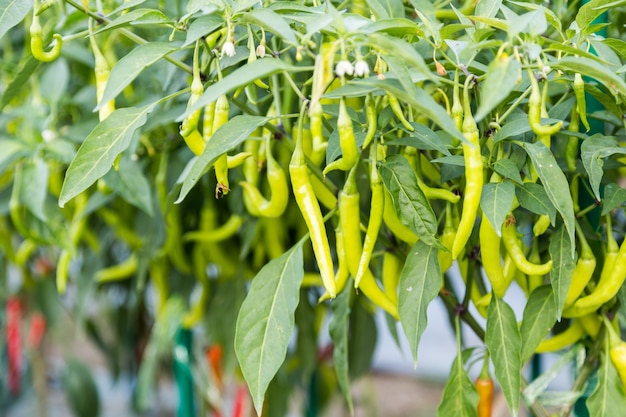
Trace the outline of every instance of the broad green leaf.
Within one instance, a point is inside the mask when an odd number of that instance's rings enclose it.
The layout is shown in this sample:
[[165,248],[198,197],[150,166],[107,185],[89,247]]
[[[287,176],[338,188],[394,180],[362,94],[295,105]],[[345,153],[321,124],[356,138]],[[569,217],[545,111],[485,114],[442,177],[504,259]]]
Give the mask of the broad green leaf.
[[47,221],[47,217],[45,211],[45,204],[48,191],[48,186],[49,170],[47,162],[37,157],[32,160],[26,162],[22,169],[20,192],[20,200],[35,217],[42,221]]
[[544,8],[541,5],[527,2],[510,1],[509,3],[515,4],[530,10],[535,10],[539,8],[543,8],[547,21],[560,32],[562,28],[561,20],[559,18],[552,10]]
[[597,200],[601,201],[601,196],[599,191],[602,178],[604,173],[603,171],[604,161],[603,159],[614,154],[626,154],[626,148],[620,147],[617,141],[614,137],[599,135],[595,135],[584,140],[581,145],[581,158],[584,166],[589,176],[589,181],[593,192]]
[[492,61],[489,65],[485,80],[481,82],[481,97],[480,104],[474,116],[477,122],[481,120],[485,117],[504,100],[505,100],[518,84],[521,79],[521,63],[515,59],[510,58],[503,54]]
[[383,32],[396,37],[407,35],[414,35],[420,32],[421,30],[417,24],[410,20],[405,18],[391,18],[389,19],[383,19],[372,22],[360,28],[359,31],[365,34],[369,34],[377,32]]
[[592,59],[580,56],[578,57],[565,57],[550,64],[553,68],[570,72],[578,72],[584,75],[594,78],[603,84],[612,91],[616,91],[623,95],[626,95],[626,84],[623,79],[614,72],[607,66],[603,65]]
[[299,301],[300,293],[300,285],[304,275],[302,252],[303,240],[284,254],[265,265],[252,280],[249,292],[241,307],[237,321],[235,340],[235,349],[243,374],[251,393],[255,408],[260,415],[263,406],[264,396],[268,386],[285,359],[289,342],[294,329],[294,313]]
[[284,18],[272,10],[265,8],[255,8],[243,15],[241,19],[242,23],[248,23],[257,25],[274,34],[291,44],[297,44],[295,33]]
[[501,235],[501,227],[504,221],[511,210],[515,196],[515,187],[513,183],[509,181],[495,183],[489,183],[484,185],[480,200],[480,205],[481,209],[488,219],[492,226],[499,236]]
[[378,19],[388,18],[392,18],[405,17],[404,10],[404,6],[402,0],[367,0],[368,4]]
[[532,131],[527,117],[521,117],[523,118],[518,118],[505,124],[502,128],[497,131],[494,137],[494,144],[502,140],[513,138],[523,134]]
[[381,33],[373,33],[369,35],[367,43],[374,48],[381,49],[386,56],[400,59],[409,67],[427,78],[432,79],[433,77],[429,68],[426,64],[422,56],[418,53],[413,45],[403,40]]
[[71,199],[84,191],[109,171],[118,155],[128,147],[136,130],[145,124],[148,115],[155,107],[156,103],[141,107],[132,107],[115,110],[108,118],[98,124],[85,139],[67,170],[59,199],[59,206],[62,207]]
[[436,239],[437,227],[437,220],[435,216],[428,200],[421,189],[419,188],[416,175],[406,159],[402,156],[398,155],[392,155],[380,166],[380,171],[383,182],[391,197],[398,216],[402,223],[408,227],[425,243],[429,245],[440,246],[440,242]]
[[159,10],[153,9],[136,9],[122,15],[94,33],[92,36],[103,32],[112,30],[127,26],[136,26],[165,25],[172,26],[173,22]]
[[503,177],[510,179],[514,181],[518,184],[522,184],[522,180],[519,169],[513,161],[509,159],[499,159],[493,164],[494,171]]
[[522,342],[514,312],[508,304],[497,297],[493,297],[488,309],[485,339],[485,344],[491,356],[494,367],[495,376],[501,388],[511,413],[514,417],[518,415],[521,381],[521,372],[522,368],[521,353]]
[[495,17],[502,4],[502,0],[482,0],[476,3],[475,12],[474,12],[476,16],[491,18]]
[[185,47],[193,44],[196,40],[208,35],[225,25],[223,18],[217,14],[206,14],[208,15],[203,15],[194,20],[189,26],[184,44],[181,46]]
[[626,59],[626,42],[620,39],[612,38],[608,38],[610,39],[603,39],[602,42],[603,43],[608,46],[616,52],[622,59]]
[[581,344],[577,344],[564,353],[560,355],[550,367],[534,380],[524,389],[522,394],[527,404],[531,404],[538,398],[545,393],[549,385],[557,376],[561,375],[564,369],[570,369],[574,360],[580,355],[584,355],[584,346]]
[[[540,141],[535,143],[526,143],[522,145],[529,155],[548,196],[557,210],[563,218],[570,242],[571,250],[570,257],[573,259],[575,252],[574,238],[575,232],[575,216],[572,198],[569,192],[569,185],[565,175],[557,163],[551,151]],[[559,299],[557,294],[557,300]]]
[[257,79],[264,78],[282,71],[287,71],[291,73],[299,72],[308,70],[308,67],[294,66],[290,65],[278,59],[264,58],[242,66],[226,76],[220,81],[213,84],[206,89],[201,97],[199,97],[195,104],[176,120],[181,121],[192,112],[216,100],[222,95],[227,94],[240,87],[248,84]]
[[466,140],[463,135],[456,127],[453,120],[447,113],[444,108],[434,101],[431,95],[427,93],[419,87],[415,87],[412,94],[408,93],[398,81],[391,79],[379,80],[373,77],[362,81],[362,84],[377,87],[397,96],[399,100],[405,102],[413,107],[425,117],[434,122],[453,137],[465,142]]
[[17,140],[9,139],[0,139],[0,148],[2,151],[0,154],[0,173],[3,173],[7,167],[13,162],[21,158],[29,153],[29,149],[21,142]]
[[612,1],[606,0],[590,0],[580,7],[576,15],[575,20],[577,24],[579,29],[583,32],[588,32],[589,27],[595,19],[601,15],[605,10],[600,6],[606,5]]
[[202,155],[194,160],[190,169],[183,176],[183,184],[178,198],[176,203],[180,203],[202,176],[213,164],[221,155],[229,151],[239,145],[243,140],[247,139],[256,128],[266,123],[269,119],[264,117],[243,115],[239,115],[230,120],[216,131],[211,139],[207,144]]
[[[351,291],[345,290],[340,292],[331,304],[332,318],[329,324],[329,333],[334,346],[333,351],[333,362],[339,385],[348,405],[351,415],[353,415],[353,403],[350,388],[350,376],[348,364],[348,344]],[[350,280],[346,286],[348,290],[353,287]]]
[[551,237],[549,247],[549,251],[553,264],[552,268],[549,274],[549,278],[554,292],[554,296],[557,312],[555,319],[560,317],[570,285],[574,269],[576,264],[575,260],[570,254],[576,250],[572,242],[567,236],[563,227],[561,225]]
[[616,208],[624,206],[626,199],[626,189],[622,188],[618,185],[614,183],[610,183],[605,186],[604,191],[604,198],[602,212],[601,214],[604,215],[608,213],[612,210]]
[[526,362],[533,355],[536,348],[548,333],[556,316],[556,307],[553,290],[550,285],[544,285],[539,287],[531,293],[525,306],[520,330],[522,341],[522,347],[521,354],[522,362]]
[[62,59],[58,59],[48,65],[39,82],[40,83],[39,90],[43,98],[53,105],[58,103],[65,96],[70,76],[70,71],[66,60]]
[[254,0],[236,0],[235,2],[234,0],[233,8],[232,12],[235,13],[246,10],[258,3],[258,1]]
[[[446,145],[438,135],[425,125],[420,123],[410,122],[414,129],[412,132],[407,132],[408,137],[415,139],[419,146],[412,146],[422,150],[435,150],[445,155],[452,155],[446,146]],[[403,138],[401,138],[393,142],[395,144]]]
[[99,109],[108,102],[113,99],[121,92],[145,69],[176,49],[175,47],[167,43],[161,42],[151,42],[146,44],[140,45],[119,60],[112,69],[102,97],[95,110]]
[[33,0],[0,0],[0,39],[2,39],[9,30],[22,22],[33,6]]
[[120,160],[118,170],[110,170],[104,177],[108,185],[127,202],[142,210],[149,215],[153,216],[154,212],[150,185],[138,163],[126,157]]
[[457,355],[453,363],[442,395],[442,399],[437,411],[437,417],[477,417],[477,408],[479,397],[475,387],[464,368],[462,356]]
[[516,195],[519,202],[522,207],[538,215],[549,215],[552,224],[554,224],[556,216],[556,209],[547,194],[543,186],[539,184],[529,182],[516,186]]
[[30,54],[26,54],[24,58],[23,58],[15,72],[15,77],[9,81],[6,81],[6,86],[0,98],[0,111],[17,95],[23,92],[24,87],[28,82],[34,71],[38,68],[41,63]]
[[429,305],[437,296],[442,284],[442,277],[437,257],[438,250],[422,241],[418,241],[410,250],[400,276],[398,305],[400,321],[407,337],[415,365],[417,365],[418,346],[422,335],[427,326],[427,310]]
[[372,361],[378,338],[377,324],[371,311],[365,301],[364,296],[360,295],[352,305],[352,309],[349,318],[349,325],[350,331],[348,349],[348,364],[351,380],[357,380],[371,370]]
[[598,370],[598,379],[596,387],[591,396],[587,399],[586,404],[590,414],[595,417],[611,417],[621,415],[626,407],[626,400],[623,388],[615,368],[609,359],[609,355],[606,349],[604,354],[601,359],[601,364]]
[[150,338],[144,352],[143,358],[138,373],[135,397],[136,405],[139,410],[147,410],[153,403],[153,397],[152,393],[154,384],[157,379],[160,360],[173,350],[174,340],[185,312],[185,305],[180,297],[174,296],[167,299],[167,302],[158,316],[150,334]]

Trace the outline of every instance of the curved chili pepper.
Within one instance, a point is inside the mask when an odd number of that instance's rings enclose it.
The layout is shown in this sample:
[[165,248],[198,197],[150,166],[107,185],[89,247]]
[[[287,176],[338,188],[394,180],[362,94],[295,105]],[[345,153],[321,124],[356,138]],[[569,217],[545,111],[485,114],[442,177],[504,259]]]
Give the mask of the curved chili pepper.
[[[346,255],[347,264],[351,275],[356,276],[357,274],[362,251],[360,224],[360,213],[359,204],[360,196],[356,184],[356,165],[350,172],[341,192],[339,200],[339,206],[340,226],[342,230]],[[358,288],[375,304],[385,310],[395,318],[398,318],[397,305],[394,304],[380,288],[368,267],[360,281]]]
[[218,228],[210,230],[201,230],[187,233],[183,236],[183,240],[188,241],[195,241],[211,243],[219,242],[227,239],[235,235],[239,230],[243,223],[244,218],[236,214],[231,214],[228,220]]
[[529,261],[524,254],[520,241],[517,235],[517,230],[515,226],[515,219],[511,214],[502,226],[502,241],[508,253],[509,253],[517,268],[522,272],[529,275],[540,275],[542,276],[550,272],[553,264],[552,259],[542,264],[536,264]]
[[50,51],[45,51],[43,41],[43,33],[39,18],[36,12],[37,8],[38,8],[36,3],[34,4],[32,22],[29,30],[31,38],[30,44],[32,56],[41,62],[50,62],[56,60],[60,55],[63,42],[63,37],[59,34],[54,34],[53,37],[55,43]]
[[384,293],[394,305],[398,303],[398,286],[401,273],[404,264],[400,258],[390,251],[386,250],[383,255],[382,270],[382,281]]
[[298,125],[296,144],[289,166],[289,170],[294,197],[309,231],[314,254],[319,268],[323,283],[331,298],[336,297],[336,287],[334,275],[334,268],[327,235],[320,207],[310,182],[309,177],[308,169],[305,162],[302,140],[302,117],[301,115]]
[[377,161],[377,149],[378,144],[374,144],[370,149],[370,164],[371,174],[370,178],[371,196],[370,215],[357,271],[355,277],[355,287],[358,287],[366,269],[368,269],[371,258],[383,220],[384,198],[384,187],[376,165]]
[[469,95],[469,87],[473,77],[468,77],[465,83],[464,90],[464,116],[462,130],[463,135],[466,140],[462,145],[465,165],[465,173],[466,183],[464,192],[463,209],[452,250],[452,256],[455,260],[464,248],[472,232],[474,226],[479,205],[484,181],[483,174],[483,165],[479,140],[479,132],[471,111]]
[[359,154],[356,142],[352,120],[348,113],[344,97],[340,98],[339,113],[337,121],[337,129],[339,134],[340,147],[343,155],[338,159],[329,164],[324,168],[323,173],[325,175],[329,172],[338,169],[345,171],[350,170],[357,162],[359,158]]
[[365,109],[366,117],[367,129],[364,141],[362,147],[365,148],[370,144],[375,135],[377,129],[377,125],[378,115],[376,109],[376,101],[371,94],[366,95],[365,102]]
[[[106,88],[110,73],[110,66],[102,52],[98,46],[95,37],[92,33],[93,19],[89,19],[89,28],[90,34],[89,38],[95,62],[94,69],[96,84],[96,100],[99,105]],[[115,100],[111,99],[105,104],[100,106],[99,113],[99,120],[102,121],[108,117],[115,109]]]
[[576,264],[563,308],[567,308],[574,304],[578,298],[582,293],[591,279],[595,270],[596,264],[596,259],[584,235],[584,233],[578,222],[576,222],[576,230],[580,244],[580,255]]
[[137,257],[135,253],[131,253],[126,259],[118,264],[101,269],[95,273],[94,278],[96,282],[103,283],[123,280],[129,278],[136,273],[139,265]]
[[560,121],[552,125],[541,125],[542,99],[542,94],[538,82],[533,73],[530,69],[528,71],[531,88],[531,92],[528,101],[528,118],[531,129],[535,134],[549,136],[556,134],[561,128],[564,122]]
[[585,333],[584,328],[578,319],[575,319],[566,330],[552,337],[542,340],[535,350],[536,353],[541,353],[554,352],[563,349],[572,345],[584,336]]
[[479,229],[479,238],[482,264],[493,291],[497,297],[502,298],[505,294],[511,282],[505,279],[501,263],[500,248],[501,240],[484,213],[483,213]]
[[[229,185],[228,170],[227,155],[223,154],[215,161],[214,166],[217,183],[215,195],[217,197],[226,195],[230,190]],[[221,95],[216,102],[215,113],[213,127],[213,132],[215,132],[221,127],[229,121],[229,112],[230,108],[228,99],[225,95]]]
[[410,131],[414,131],[414,128],[406,118],[404,115],[402,108],[397,97],[391,93],[387,92],[388,103],[391,109],[400,122],[406,129]]

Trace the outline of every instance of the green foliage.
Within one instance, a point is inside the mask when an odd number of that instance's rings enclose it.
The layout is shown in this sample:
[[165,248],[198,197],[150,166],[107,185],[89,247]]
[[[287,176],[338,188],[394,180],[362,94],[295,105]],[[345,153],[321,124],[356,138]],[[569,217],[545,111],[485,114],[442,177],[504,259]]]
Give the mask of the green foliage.
[[[241,371],[258,412],[285,414],[290,395],[300,389],[313,395],[307,403],[320,405],[340,390],[352,413],[351,383],[369,370],[379,332],[375,318],[382,306],[394,335],[406,337],[416,366],[431,303],[439,297],[456,323],[463,321],[484,343],[508,406],[515,416],[522,401],[538,417],[548,416],[547,407],[556,403],[566,417],[587,382],[580,376],[567,393],[548,392],[547,385],[562,368],[574,364],[578,376],[597,371],[599,383],[587,404],[592,415],[617,415],[624,399],[614,371],[602,357],[603,317],[623,310],[624,292],[584,313],[563,304],[575,277],[583,233],[597,261],[594,276],[580,297],[591,295],[599,279],[614,270],[606,263],[609,235],[621,244],[619,263],[625,261],[624,184],[626,160],[623,1],[556,2],[491,0],[439,2],[421,0],[279,1],[266,0],[83,2],[64,0],[39,2],[0,0],[0,300],[18,295],[32,311],[44,311],[53,333],[63,327],[60,304],[106,353],[114,371],[138,372],[135,407],[149,409],[158,370],[174,353],[174,335],[181,326],[198,331],[191,360],[177,361],[194,373],[196,394],[219,391],[218,369],[227,383]],[[466,217],[463,243],[455,238],[465,208],[478,206],[498,235],[512,214],[519,234],[519,255],[554,263],[548,275],[530,277],[509,267],[507,248],[497,242],[490,254],[480,248],[478,225]],[[555,365],[535,381],[525,381],[521,373],[554,323],[568,319],[583,323],[584,333]],[[437,414],[475,416],[477,397],[469,376],[470,356],[458,334],[458,348]],[[490,289],[519,285],[527,298],[520,326],[511,307]],[[355,231],[374,224],[373,251],[361,259],[363,233],[342,237],[341,225],[351,221]],[[284,212],[265,218],[253,201],[269,201],[278,196],[287,201]],[[341,213],[336,196],[357,195],[358,215]],[[324,168],[342,155],[357,155],[353,165],[322,175]],[[485,274],[486,257],[503,267],[503,274]],[[370,259],[357,289],[352,276],[365,258]],[[383,250],[398,259],[397,272],[382,263]],[[304,224],[302,212],[324,217],[317,227]],[[207,364],[204,348],[220,348],[221,358]],[[76,297],[54,298],[53,282]],[[338,113],[344,103],[354,132]],[[473,314],[472,304],[487,318],[484,326]],[[376,196],[379,172],[386,198]],[[78,370],[90,391],[96,390],[83,371]],[[78,404],[76,414],[97,413]],[[447,275],[459,270],[465,284]],[[329,337],[334,349],[317,345]],[[330,298],[333,280],[338,297]],[[80,367],[68,359],[68,369]]]

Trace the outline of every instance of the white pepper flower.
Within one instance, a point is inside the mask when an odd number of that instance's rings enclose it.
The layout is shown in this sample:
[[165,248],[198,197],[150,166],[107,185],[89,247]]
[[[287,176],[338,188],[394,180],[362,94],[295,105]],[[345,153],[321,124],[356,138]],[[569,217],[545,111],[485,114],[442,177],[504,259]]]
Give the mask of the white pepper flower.
[[225,55],[229,57],[233,57],[236,53],[234,44],[230,41],[228,41],[223,44],[221,54],[221,58]]
[[360,77],[365,77],[369,76],[370,70],[368,65],[366,61],[362,60],[358,60],[355,64],[354,68],[354,72],[355,76]]
[[265,56],[266,50],[265,45],[262,43],[258,45],[256,49],[256,55],[261,58],[262,58]]
[[342,60],[337,63],[337,64],[335,68],[335,72],[337,76],[342,77],[346,75],[352,76],[354,73],[354,66],[347,60]]

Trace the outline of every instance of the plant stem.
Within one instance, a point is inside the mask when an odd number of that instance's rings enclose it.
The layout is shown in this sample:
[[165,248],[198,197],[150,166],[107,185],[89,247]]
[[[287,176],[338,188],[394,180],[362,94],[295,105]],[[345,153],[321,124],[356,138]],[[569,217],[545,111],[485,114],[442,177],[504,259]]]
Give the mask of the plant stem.
[[[85,9],[78,3],[73,0],[65,0],[66,4],[67,3],[76,9],[81,11],[94,19],[100,23],[107,24],[111,22],[111,20],[99,14]],[[130,40],[137,44],[142,45],[148,43],[148,41],[133,32],[129,30],[124,28],[120,28],[119,31]],[[164,58],[166,60],[188,73],[191,74],[193,73],[192,67],[177,59],[166,55]]]

